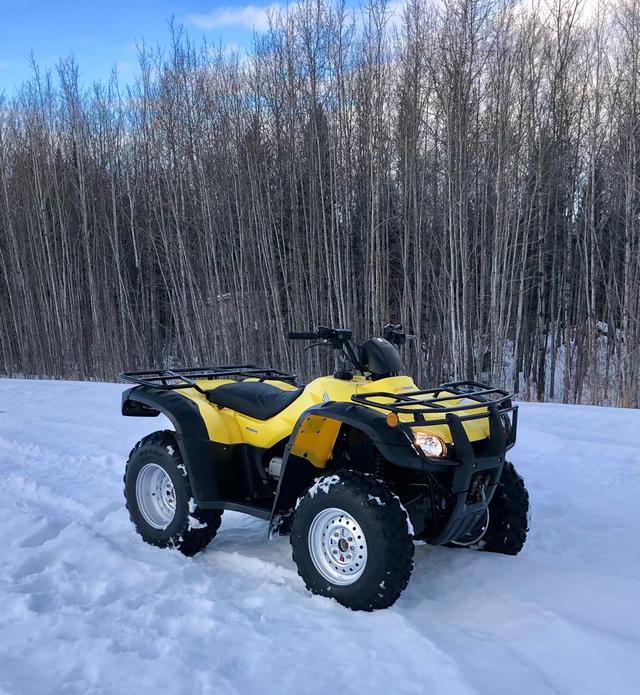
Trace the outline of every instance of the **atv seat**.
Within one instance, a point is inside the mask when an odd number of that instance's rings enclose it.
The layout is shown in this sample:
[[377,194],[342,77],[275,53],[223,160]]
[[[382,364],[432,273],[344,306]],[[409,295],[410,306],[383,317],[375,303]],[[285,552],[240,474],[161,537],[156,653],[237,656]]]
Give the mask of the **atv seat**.
[[261,382],[237,382],[222,385],[206,393],[208,401],[215,405],[233,410],[258,420],[267,420],[282,411],[297,399],[304,389],[283,390],[275,386]]

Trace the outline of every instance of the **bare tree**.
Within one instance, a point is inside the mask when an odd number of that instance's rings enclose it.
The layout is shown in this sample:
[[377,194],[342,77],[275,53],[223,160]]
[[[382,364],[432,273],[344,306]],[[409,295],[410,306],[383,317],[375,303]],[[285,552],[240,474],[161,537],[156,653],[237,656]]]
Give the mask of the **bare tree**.
[[339,0],[308,0],[273,15],[247,55],[193,43],[179,27],[172,27],[165,49],[142,46],[136,83],[124,88],[114,73],[103,84],[81,85],[76,63],[64,60],[51,74],[34,66],[32,79],[0,101],[0,366],[5,375],[112,379],[123,367],[255,360],[296,367],[304,377],[333,366],[327,354],[291,351],[284,330],[322,324],[351,325],[361,337],[378,332],[387,320],[401,321],[418,337],[403,350],[408,369],[425,384],[460,377],[489,379],[512,385],[520,397],[635,406],[640,400],[640,12],[634,0],[616,0],[588,14],[579,0],[522,5],[503,0],[410,0],[400,14],[383,0],[373,0],[354,11]]

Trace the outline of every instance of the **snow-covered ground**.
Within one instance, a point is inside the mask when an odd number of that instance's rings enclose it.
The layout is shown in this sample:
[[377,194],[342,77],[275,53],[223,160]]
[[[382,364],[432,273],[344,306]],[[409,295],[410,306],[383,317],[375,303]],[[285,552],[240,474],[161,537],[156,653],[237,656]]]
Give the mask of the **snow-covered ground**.
[[287,538],[266,541],[266,522],[226,512],[220,534],[205,552],[193,559],[145,545],[133,530],[124,507],[121,478],[128,451],[143,434],[167,425],[162,420],[119,416],[121,385],[0,380],[0,694],[92,693],[243,694],[260,693],[392,693],[526,695],[542,693],[632,695],[640,691],[640,412],[590,407],[522,404],[519,443],[510,456],[527,481],[532,501],[531,535],[518,558],[417,545],[415,570],[408,588],[393,608],[371,614],[351,612],[334,602],[308,594],[295,571]]

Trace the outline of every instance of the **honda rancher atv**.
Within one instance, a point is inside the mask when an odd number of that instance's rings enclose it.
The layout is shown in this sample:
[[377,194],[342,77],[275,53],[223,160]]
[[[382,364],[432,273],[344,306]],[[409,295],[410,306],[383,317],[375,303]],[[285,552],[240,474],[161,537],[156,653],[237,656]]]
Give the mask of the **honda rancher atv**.
[[399,326],[387,326],[382,337],[354,345],[350,330],[321,327],[312,332],[288,333],[290,339],[315,341],[340,351],[343,361],[341,370],[300,387],[294,374],[250,365],[123,373],[123,378],[137,385],[123,393],[122,412],[128,416],[155,416],[164,412],[176,430],[155,432],[142,439],[130,454],[124,479],[127,507],[135,527],[145,541],[157,546],[177,548],[189,557],[204,548],[216,535],[224,509],[242,512],[270,521],[270,535],[289,532],[297,570],[311,592],[331,597],[353,609],[369,610],[391,606],[406,587],[413,567],[414,540],[516,555],[521,550],[527,533],[528,494],[521,478],[504,456],[516,439],[517,409],[507,391],[471,382],[448,383],[430,390],[419,390],[404,370],[397,348],[407,338]]

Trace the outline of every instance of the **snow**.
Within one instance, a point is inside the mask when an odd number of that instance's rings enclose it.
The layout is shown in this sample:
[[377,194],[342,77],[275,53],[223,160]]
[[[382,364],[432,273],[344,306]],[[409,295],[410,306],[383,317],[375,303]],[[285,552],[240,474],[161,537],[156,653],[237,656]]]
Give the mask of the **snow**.
[[402,503],[398,496],[392,493],[394,498],[396,499],[399,505],[404,512],[406,517],[407,525],[407,530],[410,536],[415,537],[415,530],[411,521],[410,516],[408,512]]
[[119,413],[121,385],[0,380],[0,693],[13,695],[152,692],[156,688],[171,694],[285,693],[422,693],[450,695],[629,694],[637,692],[640,669],[640,475],[640,412],[591,407],[522,404],[519,443],[510,456],[528,483],[532,505],[531,533],[526,549],[517,557],[417,545],[413,579],[395,607],[371,614],[350,612],[333,601],[310,595],[295,571],[287,537],[267,541],[267,522],[227,512],[219,535],[205,552],[192,559],[143,544],[127,518],[122,495],[123,465],[132,446],[147,432],[169,426],[163,418],[122,418]]
[[[341,478],[337,475],[332,475],[330,476],[317,478],[312,486],[308,490],[306,494],[314,498],[318,491],[321,490],[326,493],[327,493],[332,486],[338,484]],[[295,506],[297,507],[300,501],[300,498]]]
[[198,519],[190,515],[188,517],[188,530],[197,529],[202,529],[207,527],[207,524],[198,520]]

